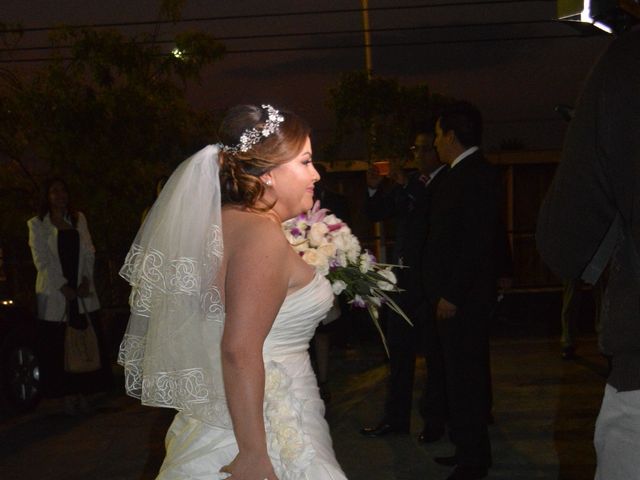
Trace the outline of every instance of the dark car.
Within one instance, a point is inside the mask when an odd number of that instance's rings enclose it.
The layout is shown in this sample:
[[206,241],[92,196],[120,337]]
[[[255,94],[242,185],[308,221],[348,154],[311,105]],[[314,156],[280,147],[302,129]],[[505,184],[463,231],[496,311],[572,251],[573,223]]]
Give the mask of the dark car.
[[16,412],[26,412],[36,407],[41,397],[39,361],[36,345],[36,321],[30,313],[15,304],[8,291],[6,279],[2,267],[2,250],[0,250],[0,405]]

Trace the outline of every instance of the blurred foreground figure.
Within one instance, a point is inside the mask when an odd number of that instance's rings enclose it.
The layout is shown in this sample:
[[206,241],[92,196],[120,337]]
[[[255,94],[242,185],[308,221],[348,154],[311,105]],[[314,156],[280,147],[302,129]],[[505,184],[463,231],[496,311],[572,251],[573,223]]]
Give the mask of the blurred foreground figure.
[[537,243],[540,254],[555,273],[565,280],[581,278],[595,284],[608,264],[608,277],[603,298],[601,344],[605,354],[612,355],[612,366],[596,426],[595,439],[598,466],[595,478],[599,480],[640,479],[640,371],[640,206],[640,142],[638,113],[640,109],[640,32],[636,26],[615,40],[591,72],[568,130],[561,163],[540,212],[537,230]]

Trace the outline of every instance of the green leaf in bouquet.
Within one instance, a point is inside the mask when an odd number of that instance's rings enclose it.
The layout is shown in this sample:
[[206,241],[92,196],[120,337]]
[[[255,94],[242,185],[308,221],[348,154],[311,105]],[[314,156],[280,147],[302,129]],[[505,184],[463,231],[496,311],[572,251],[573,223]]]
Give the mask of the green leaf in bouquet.
[[388,347],[383,331],[379,322],[379,318],[378,309],[374,306],[368,303],[367,308],[369,313],[375,326],[379,333],[386,353],[389,358],[390,354]]
[[396,303],[393,299],[382,290],[376,289],[375,291],[378,296],[382,297],[392,310],[402,317],[409,325],[414,326],[412,322],[400,307]]

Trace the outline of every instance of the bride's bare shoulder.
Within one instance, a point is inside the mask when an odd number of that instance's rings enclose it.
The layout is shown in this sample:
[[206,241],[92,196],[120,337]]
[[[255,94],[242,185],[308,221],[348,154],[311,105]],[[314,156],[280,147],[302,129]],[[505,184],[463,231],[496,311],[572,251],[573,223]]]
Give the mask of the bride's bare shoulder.
[[245,248],[253,246],[259,246],[263,247],[268,246],[274,247],[279,246],[283,247],[288,245],[280,224],[268,215],[244,210],[233,207],[223,207],[222,214],[223,232],[225,247],[241,246]]

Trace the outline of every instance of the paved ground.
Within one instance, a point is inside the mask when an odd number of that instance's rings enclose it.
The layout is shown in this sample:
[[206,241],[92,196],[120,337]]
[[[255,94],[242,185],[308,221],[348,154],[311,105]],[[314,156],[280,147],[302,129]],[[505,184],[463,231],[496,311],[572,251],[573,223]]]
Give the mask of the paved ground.
[[[592,479],[595,461],[591,438],[604,383],[605,363],[597,352],[593,336],[582,337],[577,361],[562,361],[559,357],[557,340],[546,335],[521,336],[511,327],[512,335],[495,339],[492,344],[495,400],[494,415],[497,422],[490,428],[495,460],[489,479]],[[152,480],[163,457],[163,437],[172,415],[172,411],[143,407],[119,393],[93,398],[96,409],[94,414],[71,419],[61,414],[62,406],[59,401],[44,401],[33,414],[0,418],[0,479],[5,480],[108,480]],[[449,469],[433,464],[432,457],[453,452],[446,439],[426,447],[417,443],[415,436],[421,426],[416,416],[411,436],[399,435],[378,439],[365,438],[356,433],[361,426],[377,420],[382,407],[387,367],[378,344],[368,340],[352,349],[334,349],[331,384],[334,397],[327,411],[339,460],[350,480],[407,480],[420,479],[439,480],[447,477]],[[424,373],[424,365],[419,363],[420,372]]]
[[[594,338],[588,338],[581,347],[581,356],[574,363],[560,360],[556,341],[544,339],[501,339],[493,342],[494,404],[495,424],[490,428],[494,454],[494,464],[489,479],[593,479],[595,460],[591,439],[604,384],[605,363],[597,352]],[[412,435],[366,440],[356,433],[359,426],[376,419],[381,408],[386,368],[379,365],[345,378],[344,387],[330,413],[330,418],[337,454],[350,479],[375,480],[445,479],[450,469],[432,463],[432,457],[454,453],[446,439],[426,447],[417,443],[415,437],[421,426],[416,415]]]

